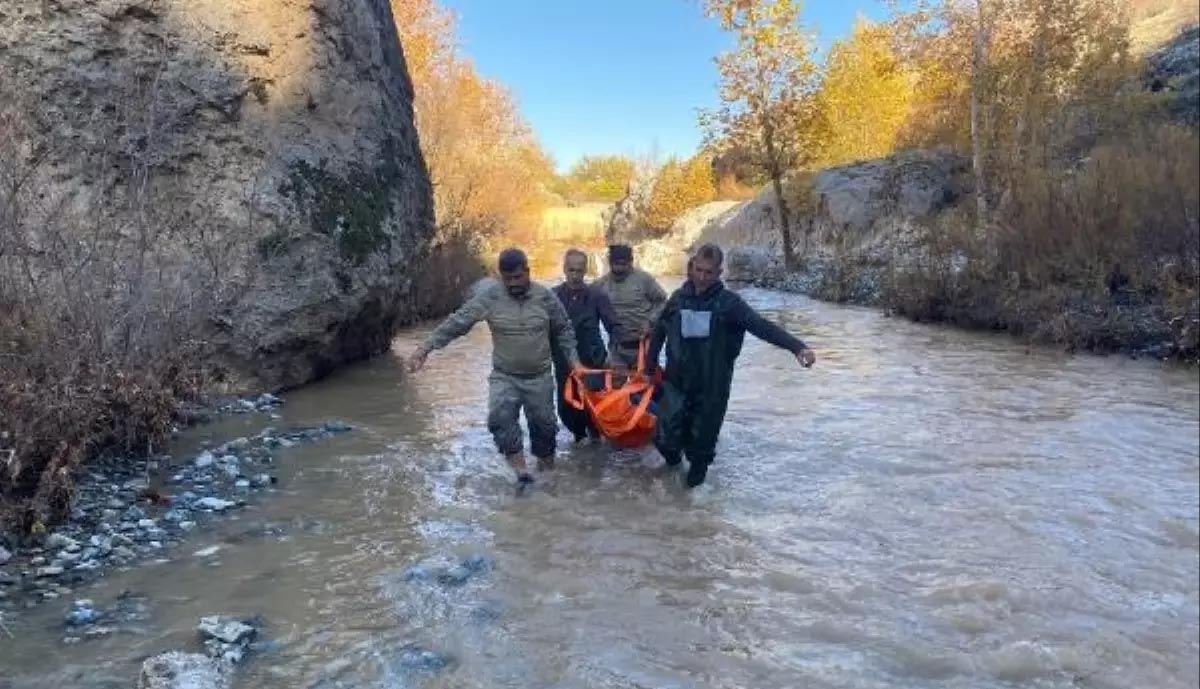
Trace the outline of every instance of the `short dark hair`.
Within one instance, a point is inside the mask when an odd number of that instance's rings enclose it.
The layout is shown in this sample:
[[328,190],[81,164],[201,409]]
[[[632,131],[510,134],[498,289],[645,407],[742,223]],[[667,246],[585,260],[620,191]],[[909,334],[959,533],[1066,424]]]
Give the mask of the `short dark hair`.
[[633,261],[633,251],[632,247],[626,244],[615,244],[609,246],[608,251],[609,261]]
[[517,248],[508,248],[500,253],[498,259],[498,267],[500,272],[505,273],[511,273],[528,267],[528,260],[526,254],[521,250]]
[[585,252],[577,248],[569,248],[564,254],[563,258],[564,262],[568,259],[574,256],[578,256],[588,260],[588,254]]
[[694,258],[698,257],[713,261],[720,268],[723,264],[724,256],[722,249],[715,244],[708,243],[701,246],[695,251]]

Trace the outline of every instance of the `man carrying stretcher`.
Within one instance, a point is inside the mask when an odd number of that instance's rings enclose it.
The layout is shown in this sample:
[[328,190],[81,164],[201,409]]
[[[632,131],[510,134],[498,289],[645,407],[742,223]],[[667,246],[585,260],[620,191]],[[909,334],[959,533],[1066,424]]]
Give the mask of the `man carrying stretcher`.
[[552,337],[566,367],[573,369],[579,366],[574,331],[562,305],[550,290],[531,281],[527,256],[516,248],[503,251],[498,258],[500,281],[480,289],[458,310],[442,322],[408,360],[408,369],[414,373],[423,366],[430,352],[442,348],[470,331],[477,322],[486,321],[491,331],[493,346],[493,369],[489,377],[488,426],[498,449],[516,472],[520,485],[532,483],[533,479],[526,465],[519,419],[523,409],[529,429],[531,449],[541,468],[551,467],[556,449],[555,381],[551,368],[551,341]]
[[666,346],[666,364],[662,398],[658,410],[655,443],[669,466],[678,466],[685,454],[690,464],[686,479],[689,488],[702,484],[715,457],[715,449],[726,411],[736,360],[740,353],[746,331],[777,347],[790,351],[804,368],[812,367],[816,355],[803,342],[761,316],[739,296],[726,288],[720,278],[723,266],[723,253],[717,245],[707,244],[700,247],[688,264],[688,279],[668,300],[654,327],[649,349],[648,364],[655,367],[661,347]]
[[[564,282],[552,289],[562,304],[573,326],[580,363],[590,369],[603,369],[611,359],[601,335],[602,325],[614,349],[622,337],[612,305],[607,294],[586,281],[588,256],[578,249],[570,249],[564,254],[563,265]],[[558,394],[558,414],[563,424],[573,435],[576,443],[597,438],[599,434],[586,411],[570,406],[562,396],[571,369],[557,341],[553,341],[554,368]]]

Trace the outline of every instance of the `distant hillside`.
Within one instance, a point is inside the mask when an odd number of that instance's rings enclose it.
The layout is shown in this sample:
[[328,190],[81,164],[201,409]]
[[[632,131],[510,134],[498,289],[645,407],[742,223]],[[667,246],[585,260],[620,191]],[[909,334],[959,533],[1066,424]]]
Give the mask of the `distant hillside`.
[[1130,0],[1134,19],[1132,34],[1134,52],[1141,54],[1149,52],[1175,38],[1183,28],[1200,24],[1200,4],[1195,0]]

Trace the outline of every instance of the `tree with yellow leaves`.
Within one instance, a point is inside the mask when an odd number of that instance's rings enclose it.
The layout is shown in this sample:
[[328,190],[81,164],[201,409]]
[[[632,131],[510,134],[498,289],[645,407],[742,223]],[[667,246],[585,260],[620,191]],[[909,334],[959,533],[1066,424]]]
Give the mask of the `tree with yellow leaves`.
[[605,156],[584,156],[574,164],[559,185],[562,194],[574,201],[601,202],[613,203],[624,197],[636,171],[636,163],[630,157],[615,155]]
[[435,209],[439,231],[443,236],[464,233],[479,235],[514,234],[536,228],[544,202],[544,189],[553,176],[552,164],[520,114],[510,94],[501,84],[481,77],[469,61],[457,55],[454,16],[432,0],[392,0],[392,8],[405,51],[415,93],[414,107],[420,143],[434,187]]
[[701,125],[706,129],[709,146],[718,151],[730,147],[745,150],[753,164],[771,180],[781,230],[785,264],[794,269],[796,260],[791,234],[791,220],[783,189],[785,175],[819,158],[820,111],[815,96],[818,84],[818,70],[811,57],[811,43],[799,21],[800,4],[795,0],[705,0],[705,11],[737,39],[734,49],[718,56],[716,60],[720,75],[720,107],[701,114]]
[[714,200],[716,193],[711,159],[701,154],[682,162],[672,157],[659,170],[654,179],[651,195],[641,217],[641,222],[646,228],[659,232],[667,231],[684,211]]
[[893,47],[893,38],[886,27],[872,24],[860,19],[849,38],[834,44],[828,56],[818,100],[824,122],[828,125],[824,134],[822,164],[831,165],[884,156],[895,150],[897,141],[911,114],[915,73],[903,64]]

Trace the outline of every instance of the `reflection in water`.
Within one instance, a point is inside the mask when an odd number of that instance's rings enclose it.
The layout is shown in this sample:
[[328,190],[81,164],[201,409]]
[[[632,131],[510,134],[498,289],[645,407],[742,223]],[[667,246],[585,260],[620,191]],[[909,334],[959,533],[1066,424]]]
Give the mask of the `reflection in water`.
[[[195,646],[193,624],[203,613],[264,614],[274,646],[243,669],[240,688],[454,688],[1089,687],[1193,687],[1197,685],[1199,410],[1197,374],[1135,362],[1024,351],[1014,341],[889,320],[872,311],[840,308],[750,289],[751,302],[774,313],[824,354],[817,368],[803,373],[785,353],[748,340],[711,483],[689,494],[649,456],[571,449],[531,495],[519,499],[483,425],[489,338],[484,327],[432,358],[420,377],[404,380],[396,357],[381,358],[292,395],[283,410],[289,425],[344,418],[360,430],[332,441],[287,451],[278,494],[185,546],[169,563],[119,573],[83,594],[101,603],[125,588],[149,595],[152,616],[140,631],[63,648],[52,604],[22,619],[17,639],[0,642],[0,687],[127,686],[139,659],[166,648]],[[430,576],[475,555],[487,566],[457,576]],[[190,554],[210,544],[223,544],[217,564]],[[423,333],[411,332],[397,340],[396,351],[406,353]]]

